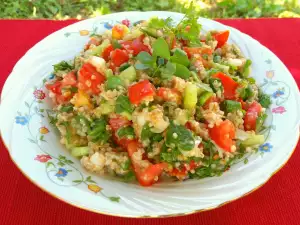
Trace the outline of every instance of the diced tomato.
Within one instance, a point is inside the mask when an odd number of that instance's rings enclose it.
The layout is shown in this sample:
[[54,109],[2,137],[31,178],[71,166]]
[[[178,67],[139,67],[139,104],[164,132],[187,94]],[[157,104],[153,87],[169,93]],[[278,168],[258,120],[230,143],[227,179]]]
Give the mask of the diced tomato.
[[112,118],[109,120],[109,124],[111,128],[113,131],[113,138],[116,143],[120,146],[125,149],[127,149],[128,144],[134,140],[130,140],[125,138],[119,139],[116,134],[116,133],[120,128],[125,127],[131,125],[131,121],[130,121],[126,118],[122,116],[118,115],[117,116],[116,118]]
[[57,104],[61,104],[69,102],[72,97],[72,95],[70,95],[66,97],[62,95],[56,95],[56,100]]
[[162,87],[158,89],[157,95],[165,101],[174,102],[178,104],[181,104],[182,100],[182,96],[180,92],[176,89],[166,88]]
[[90,46],[93,45],[97,46],[100,45],[100,40],[99,40],[94,37],[92,37],[89,41],[85,48],[85,49],[89,49]]
[[126,150],[129,143],[131,143],[133,140],[123,138],[117,141],[119,142],[117,142],[122,148]]
[[154,96],[155,94],[155,89],[153,85],[151,84],[149,80],[143,80],[133,85],[128,88],[129,98],[130,102],[133,104],[138,104],[142,102],[145,98]]
[[131,123],[128,119],[120,115],[118,115],[114,118],[110,118],[109,123],[113,131],[117,131],[119,128],[130,125]]
[[237,100],[241,103],[242,109],[247,111],[249,107],[247,102],[246,102],[241,99]]
[[170,48],[171,49],[175,48],[176,44],[176,40],[175,36],[167,36],[166,38],[166,42],[167,42]]
[[149,53],[150,55],[150,50],[148,46],[143,43],[144,35],[141,35],[141,36],[137,38],[132,41],[126,41],[122,43],[123,48],[127,50],[128,51],[132,51],[133,55],[135,56],[139,54],[140,52],[144,51]]
[[230,152],[232,151],[231,148],[234,143],[233,139],[235,138],[235,129],[234,125],[231,121],[227,120],[225,120],[217,126],[216,124],[213,128],[209,128],[209,134],[212,140],[220,147],[226,151]]
[[55,102],[58,104],[62,104],[69,101],[73,96],[74,94],[71,93],[65,96],[64,95],[62,91],[63,88],[62,81],[56,81],[55,83],[51,84],[46,84],[45,87],[50,91],[55,94]]
[[106,79],[106,77],[102,74],[98,72],[94,66],[88,63],[85,63],[79,71],[78,74],[78,82],[79,80],[78,88],[87,92],[93,92],[91,93],[96,94],[100,93],[100,90],[99,85],[103,83]]
[[109,61],[111,52],[115,49],[112,47],[114,46],[110,45],[106,47],[102,53],[102,57],[106,62]]
[[134,140],[127,139],[125,138],[119,139],[115,133],[113,131],[112,137],[115,143],[117,144],[121,147],[126,151],[127,149],[128,144],[133,141],[136,141]]
[[135,56],[139,54],[140,52],[144,51],[150,53],[150,50],[148,46],[143,43],[144,36],[143,38],[141,35],[141,37],[134,40],[133,39],[132,45],[131,47],[133,51],[133,55]]
[[197,68],[199,68],[202,64],[204,67],[205,68],[210,68],[210,64],[208,60],[205,59],[201,56],[197,56],[196,60],[193,62],[193,65]]
[[138,167],[134,166],[134,167],[137,178],[139,182],[142,186],[150,186],[155,183],[156,183],[159,177],[162,173],[164,169],[168,167],[167,163],[160,163],[156,164],[153,164],[151,165],[143,171],[139,173],[139,169],[135,169]]
[[55,83],[51,84],[46,84],[45,87],[53,93],[55,94],[55,99],[57,104],[61,104],[66,102],[70,100],[73,97],[74,93],[64,89],[64,87],[68,87],[73,86],[73,87],[77,85],[76,77],[74,73],[73,72],[69,72],[71,73],[66,74],[62,81],[56,81]]
[[119,49],[115,49],[111,54],[111,60],[114,65],[118,67],[121,66],[121,65],[129,60],[129,56],[126,52],[126,51]]
[[76,76],[74,72],[69,72],[71,73],[66,74],[63,79],[62,82],[62,86],[75,86],[77,85],[77,81]]
[[189,165],[184,165],[182,169],[175,168],[171,171],[169,173],[170,176],[175,176],[179,179],[183,179],[187,176],[189,171],[193,170],[198,167],[200,166],[196,163],[196,162],[192,160],[193,161],[190,161]]
[[228,40],[230,32],[231,31],[227,30],[225,31],[219,32],[213,35],[216,40],[217,41],[218,41],[217,47],[215,48],[221,48]]
[[211,48],[194,47],[193,47],[183,47],[183,50],[188,54],[186,55],[190,58],[195,55],[200,55],[204,54],[211,55],[213,51],[212,50]]
[[144,169],[140,167],[139,163],[135,162],[133,158],[132,157],[133,153],[137,151],[140,146],[140,144],[136,141],[132,141],[128,144],[127,148],[129,156],[131,159],[132,164],[135,172],[135,174],[139,182],[142,186],[150,186],[155,183],[161,174],[162,174],[163,170],[167,168],[168,164],[166,163],[151,164],[146,168]]
[[55,94],[61,94],[61,92],[62,82],[60,81],[56,81],[55,83],[51,84],[46,84],[45,87],[49,90]]
[[225,99],[236,99],[236,90],[239,84],[230,77],[225,74],[221,72],[218,72],[211,77],[215,78],[219,78],[220,79],[222,84],[224,88],[224,95]]
[[246,131],[255,130],[256,128],[256,122],[257,118],[261,112],[262,110],[262,106],[257,102],[253,102],[249,107],[244,118],[244,128]]
[[132,42],[133,41],[131,41],[127,40],[129,41],[124,41],[120,42],[122,47],[123,48],[128,51],[131,50]]

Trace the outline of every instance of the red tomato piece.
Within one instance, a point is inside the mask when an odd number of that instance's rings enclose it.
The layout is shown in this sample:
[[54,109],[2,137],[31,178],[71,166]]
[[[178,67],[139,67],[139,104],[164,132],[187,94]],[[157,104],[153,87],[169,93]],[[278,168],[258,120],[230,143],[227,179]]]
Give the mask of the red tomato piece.
[[131,49],[132,41],[123,41],[120,43],[122,47],[123,48],[128,51],[133,49]]
[[133,41],[131,47],[131,48],[133,51],[133,55],[135,56],[139,54],[140,52],[144,51],[150,53],[150,50],[148,46],[143,43],[144,36],[143,35],[138,38],[134,40]]
[[225,74],[221,72],[218,72],[211,77],[215,78],[219,78],[220,79],[224,89],[224,95],[225,99],[236,99],[236,90],[239,84],[230,77]]
[[94,66],[88,63],[87,63],[82,66],[78,73],[78,79],[79,85],[78,83],[78,88],[85,91],[86,92],[93,92],[91,93],[96,94],[100,93],[99,85],[105,82],[106,78],[103,74],[99,73]]
[[70,95],[66,97],[62,95],[56,95],[56,100],[57,104],[61,104],[69,102],[72,97],[74,94],[72,95]]
[[77,85],[77,81],[76,76],[74,72],[69,72],[71,73],[66,74],[63,79],[62,82],[62,86],[75,86]]
[[200,55],[204,54],[211,55],[213,51],[211,51],[213,50],[209,48],[195,47],[183,47],[183,50],[188,54],[186,55],[190,58],[195,55]]
[[145,81],[141,81],[133,85],[128,88],[129,98],[130,102],[133,104],[138,104],[142,102],[145,98],[154,96],[155,94],[155,89],[153,85],[151,84],[149,80],[143,80]]
[[166,42],[167,42],[171,50],[172,49],[176,47],[176,37],[174,36],[167,36],[166,38]]
[[242,109],[247,111],[249,107],[247,102],[246,102],[241,99],[237,100],[241,103],[242,107]]
[[131,123],[128,119],[122,116],[118,115],[114,118],[111,118],[109,121],[109,125],[110,125],[113,131],[117,131],[119,128],[130,125]]
[[131,53],[135,56],[139,54],[140,52],[144,51],[149,53],[151,55],[149,47],[143,43],[144,35],[141,35],[141,36],[132,41],[124,41],[121,46],[129,52],[133,52]]
[[157,181],[159,177],[162,173],[165,168],[167,168],[168,165],[165,163],[157,163],[159,164],[155,164],[151,165],[145,170],[141,173],[135,173],[137,174],[137,178],[139,182],[142,186],[150,186],[156,182],[158,182]]
[[176,102],[174,103],[181,104],[182,100],[182,96],[180,92],[176,89],[166,88],[162,87],[158,89],[157,95],[165,101]]
[[46,84],[45,87],[49,90],[55,94],[61,94],[61,92],[62,82],[60,81],[56,81],[55,83],[51,84]]
[[111,52],[114,50],[112,45],[108,45],[110,46],[106,47],[102,53],[102,57],[106,62],[109,61]]
[[217,41],[218,41],[217,47],[215,48],[221,48],[228,40],[230,32],[231,31],[227,30],[225,31],[219,32],[213,35],[216,40]]
[[117,134],[113,133],[112,136],[113,139],[116,144],[117,144],[121,147],[126,151],[127,149],[128,144],[135,140],[126,139],[126,138],[119,139],[116,135]]
[[183,179],[187,176],[189,171],[193,170],[198,167],[200,166],[196,163],[196,162],[192,160],[193,161],[190,161],[189,165],[184,164],[184,167],[180,169],[176,168],[175,168],[171,171],[169,173],[170,176],[175,176],[179,179]]
[[253,102],[249,107],[244,118],[244,128],[246,131],[255,130],[256,128],[256,122],[257,118],[261,112],[262,110],[262,106],[257,102]]
[[121,66],[121,65],[129,60],[129,56],[125,51],[120,49],[115,49],[117,50],[112,51],[111,56],[111,60],[114,65],[118,67]]
[[100,45],[100,40],[96,39],[97,38],[92,37],[89,41],[85,48],[85,49],[89,49],[90,46],[93,45],[97,46]]
[[72,98],[74,94],[69,94],[65,96],[64,95],[62,91],[63,87],[62,81],[56,81],[55,83],[51,84],[46,84],[45,87],[50,91],[55,94],[55,101],[57,104],[61,104],[67,102]]
[[231,152],[231,146],[235,144],[234,143],[233,138],[235,138],[235,128],[232,122],[228,120],[225,120],[217,126],[216,124],[213,128],[209,128],[209,134],[212,140],[220,147],[226,151]]
[[131,159],[132,164],[135,172],[135,174],[139,182],[142,186],[150,186],[156,182],[161,174],[162,174],[163,170],[167,168],[168,164],[166,163],[150,164],[147,168],[143,169],[141,168],[139,164],[134,161],[132,157],[133,153],[137,151],[140,146],[140,144],[136,141],[132,141],[128,144],[127,148],[129,156]]

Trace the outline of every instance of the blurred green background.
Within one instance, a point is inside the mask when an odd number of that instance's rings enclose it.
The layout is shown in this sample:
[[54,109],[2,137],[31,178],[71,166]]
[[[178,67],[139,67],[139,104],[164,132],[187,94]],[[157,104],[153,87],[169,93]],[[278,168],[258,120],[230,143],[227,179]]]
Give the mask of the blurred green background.
[[[12,19],[19,18],[38,19],[42,18],[49,19],[66,19],[73,18],[82,19],[115,12],[139,10],[139,11],[162,10],[181,12],[185,12],[185,7],[189,4],[190,0],[1,0],[0,9],[0,18],[7,18]],[[300,0],[201,0],[203,1],[194,0],[195,12],[202,17],[215,18],[248,18],[271,17],[277,17],[281,18],[286,17],[300,17]]]

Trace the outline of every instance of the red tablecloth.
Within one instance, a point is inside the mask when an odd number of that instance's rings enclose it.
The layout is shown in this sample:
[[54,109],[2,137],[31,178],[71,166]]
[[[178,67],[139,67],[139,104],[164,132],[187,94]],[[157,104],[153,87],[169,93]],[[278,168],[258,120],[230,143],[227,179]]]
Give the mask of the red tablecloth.
[[[300,224],[300,144],[284,168],[278,173],[265,185],[250,195],[217,209],[183,217],[160,219],[132,219],[111,217],[85,211],[71,206],[58,200],[43,192],[24,177],[12,162],[1,141],[0,144],[0,177],[1,181],[0,190],[0,224],[7,225],[23,225],[36,224],[51,225],[60,224],[64,225],[87,224],[155,224],[159,225],[170,224],[174,225],[181,224],[191,225],[196,224],[222,225],[226,224],[285,225]],[[253,37],[272,50],[287,66],[292,73],[299,86],[300,82],[300,19],[259,19],[239,20],[220,20],[225,24],[235,27]],[[49,34],[76,21],[26,21],[0,20],[0,47],[1,51],[0,58],[0,90],[13,67],[23,54],[37,42]],[[26,76],[26,70],[23,75]]]

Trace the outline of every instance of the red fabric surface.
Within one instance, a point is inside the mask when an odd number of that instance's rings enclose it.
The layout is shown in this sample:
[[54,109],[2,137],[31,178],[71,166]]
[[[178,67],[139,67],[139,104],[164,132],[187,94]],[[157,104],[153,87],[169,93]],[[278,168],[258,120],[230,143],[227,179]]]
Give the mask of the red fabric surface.
[[[74,225],[79,224],[146,224],[169,225],[185,224],[189,225],[196,224],[222,225],[227,224],[283,225],[287,224],[292,225],[300,224],[300,145],[298,144],[296,151],[283,169],[279,172],[266,184],[258,190],[245,197],[217,209],[183,217],[160,219],[136,219],[120,218],[101,215],[76,208],[60,201],[43,192],[24,177],[12,162],[2,142],[0,142],[0,175],[1,179],[0,192],[0,224],[7,225],[52,224]],[[300,19],[257,19],[245,20],[239,19],[237,20],[219,20],[225,24],[235,27],[253,37],[272,50],[286,65],[292,73],[299,86],[300,82]],[[27,50],[50,33],[74,22],[75,21],[26,21],[0,20],[0,46],[1,52],[0,59],[0,90],[14,65]]]

